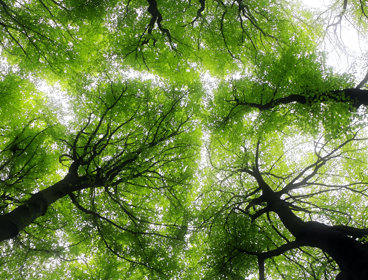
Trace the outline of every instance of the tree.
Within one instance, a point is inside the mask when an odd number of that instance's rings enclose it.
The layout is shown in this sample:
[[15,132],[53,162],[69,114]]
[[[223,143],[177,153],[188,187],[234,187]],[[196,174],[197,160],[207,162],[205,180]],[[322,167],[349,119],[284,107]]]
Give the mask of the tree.
[[[366,146],[367,138],[365,108],[368,103],[366,86],[367,78],[359,79],[349,73],[339,74],[326,64],[325,54],[319,50],[319,44],[349,19],[362,33],[366,32],[367,8],[363,1],[339,1],[318,17],[298,4],[285,1],[162,1],[150,0],[120,1],[4,1],[0,2],[0,39],[4,68],[1,73],[0,210],[1,272],[8,279],[59,279],[66,273],[69,278],[144,279],[241,279],[248,277],[263,279],[367,279],[366,217]],[[214,77],[217,85],[208,86],[208,75]],[[55,102],[58,93],[63,101]]]
[[[190,199],[191,188],[187,180],[193,170],[187,160],[193,160],[196,143],[189,135],[195,135],[196,127],[191,125],[192,110],[187,98],[188,90],[168,89],[164,92],[152,85],[130,81],[124,84],[111,82],[104,85],[100,84],[92,95],[90,89],[88,95],[80,96],[84,103],[88,103],[90,112],[80,112],[76,117],[76,124],[67,131],[56,128],[54,133],[51,126],[41,129],[42,120],[33,119],[18,133],[13,137],[3,137],[2,162],[2,208],[5,213],[0,217],[2,241],[17,236],[21,231],[24,235],[17,241],[29,250],[40,250],[37,246],[47,248],[39,238],[49,233],[48,224],[54,230],[64,230],[68,235],[63,242],[70,242],[72,247],[85,242],[86,235],[97,235],[98,241],[104,243],[107,249],[116,256],[135,265],[141,265],[161,274],[160,261],[154,258],[159,251],[160,239],[166,239],[163,253],[173,258],[175,241],[181,240],[181,235],[186,226],[186,205]],[[65,173],[51,177],[48,181],[43,179],[39,169],[49,172]],[[57,152],[47,154],[38,148],[53,146],[57,147]],[[50,206],[61,199],[62,203],[51,211]],[[51,254],[62,254],[58,249],[50,250]],[[80,216],[71,223],[67,220],[76,215]],[[39,225],[35,229],[29,228],[32,223]],[[37,190],[41,180],[43,186],[43,190]],[[48,236],[50,242],[57,242]],[[76,108],[82,105],[75,103]]]
[[[225,277],[231,275],[235,279],[258,265],[260,279],[265,279],[265,270],[269,276],[277,273],[284,279],[300,278],[313,279],[330,279],[336,269],[332,259],[336,262],[342,271],[339,276],[348,279],[364,279],[366,272],[367,248],[365,242],[366,231],[363,221],[355,216],[365,212],[364,202],[366,195],[366,137],[359,137],[360,131],[352,134],[340,135],[339,140],[327,139],[322,135],[313,143],[308,143],[306,138],[301,139],[298,131],[287,129],[281,138],[279,133],[267,134],[267,138],[260,134],[256,142],[249,142],[249,130],[242,133],[243,145],[237,146],[225,141],[213,148],[214,154],[212,161],[216,165],[218,182],[207,190],[207,196],[211,197],[215,194],[217,202],[212,202],[204,207],[208,209],[205,217],[213,224],[209,234],[211,256],[216,260],[216,272]],[[312,250],[308,247],[320,249],[320,251]],[[244,267],[244,263],[250,263],[249,267]],[[222,161],[225,153],[227,159]],[[219,159],[216,154],[221,154]],[[242,142],[237,139],[236,143]],[[361,153],[356,150],[365,151]]]

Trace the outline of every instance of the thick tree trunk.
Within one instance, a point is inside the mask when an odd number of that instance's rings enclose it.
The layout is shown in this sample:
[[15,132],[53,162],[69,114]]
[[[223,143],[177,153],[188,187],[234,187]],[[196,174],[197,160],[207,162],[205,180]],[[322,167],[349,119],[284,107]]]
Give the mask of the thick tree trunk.
[[368,279],[368,246],[356,240],[350,236],[350,232],[344,231],[344,227],[336,227],[330,226],[317,222],[305,222],[292,212],[288,205],[266,184],[260,174],[255,173],[254,175],[263,191],[262,199],[267,203],[270,210],[276,213],[284,225],[296,239],[296,241],[305,246],[315,247],[321,249],[332,257],[336,262],[340,268],[341,272],[336,279],[339,280],[343,279],[354,280],[364,280]]
[[355,240],[351,237],[330,226],[315,222],[303,222],[303,229],[301,235],[295,237],[296,239],[306,245],[319,248],[330,255],[336,262],[339,266],[342,272],[339,277],[343,276],[346,278],[336,278],[339,279],[346,279],[357,280],[368,279],[368,250],[367,246]]
[[52,203],[74,191],[83,188],[83,178],[74,175],[68,174],[65,178],[51,186],[32,195],[31,198],[26,201],[11,212],[0,216],[0,242],[15,237],[22,230],[33,222],[37,218],[45,214],[47,209]]
[[285,226],[295,237],[297,241],[306,246],[319,248],[331,256],[336,262],[341,270],[341,272],[337,279],[361,280],[368,279],[368,246],[357,241],[348,235],[337,229],[331,226],[316,222],[305,222],[298,218],[282,200],[278,198],[278,203],[275,203],[275,199],[270,203],[273,211],[276,212]]

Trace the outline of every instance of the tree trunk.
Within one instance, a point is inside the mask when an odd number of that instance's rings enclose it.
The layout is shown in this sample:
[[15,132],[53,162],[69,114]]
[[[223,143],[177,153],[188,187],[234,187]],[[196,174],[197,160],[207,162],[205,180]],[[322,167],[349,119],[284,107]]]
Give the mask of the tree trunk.
[[64,179],[47,188],[32,195],[30,199],[29,199],[9,213],[0,216],[0,242],[15,237],[22,230],[33,222],[37,218],[45,214],[48,207],[56,201],[72,192],[87,187],[82,184],[85,178],[69,174]]
[[338,265],[341,271],[336,280],[346,279],[351,280],[368,280],[368,246],[354,239],[342,230],[317,222],[305,222],[295,215],[285,202],[279,198],[277,194],[270,189],[264,188],[265,191],[263,195],[271,210],[277,214],[286,228],[293,234],[297,242],[299,242],[305,246],[315,247],[321,249],[332,257]]

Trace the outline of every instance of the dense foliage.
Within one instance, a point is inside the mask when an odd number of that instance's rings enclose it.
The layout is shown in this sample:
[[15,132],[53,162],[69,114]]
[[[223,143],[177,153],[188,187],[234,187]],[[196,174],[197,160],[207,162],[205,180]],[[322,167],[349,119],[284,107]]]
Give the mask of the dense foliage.
[[363,79],[358,75],[364,68],[341,74],[326,64],[327,55],[322,47],[325,42],[341,47],[338,34],[349,21],[362,36],[366,35],[368,19],[368,3],[363,0],[332,1],[323,12],[308,10],[298,1],[199,0],[195,1],[143,0],[112,1],[0,0],[0,37],[1,49],[0,92],[0,274],[2,279],[338,279],[368,279],[367,159],[368,139],[366,108],[368,101],[367,76]]

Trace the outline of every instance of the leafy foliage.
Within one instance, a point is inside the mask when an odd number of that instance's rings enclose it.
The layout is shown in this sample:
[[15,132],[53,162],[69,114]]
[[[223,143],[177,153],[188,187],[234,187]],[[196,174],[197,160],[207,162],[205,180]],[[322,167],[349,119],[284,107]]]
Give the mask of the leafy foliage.
[[368,10],[363,1],[337,1],[321,16],[289,1],[200,0],[196,1],[139,0],[115,1],[0,0],[0,32],[1,54],[0,91],[0,268],[3,279],[216,279],[335,279],[336,275],[359,280],[367,276],[367,159],[366,78],[359,82],[349,73],[336,73],[326,62],[326,55],[319,45],[347,19],[354,23],[362,34],[366,31]]

